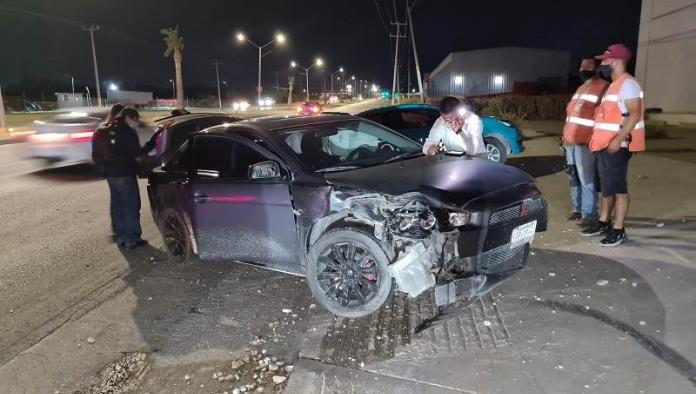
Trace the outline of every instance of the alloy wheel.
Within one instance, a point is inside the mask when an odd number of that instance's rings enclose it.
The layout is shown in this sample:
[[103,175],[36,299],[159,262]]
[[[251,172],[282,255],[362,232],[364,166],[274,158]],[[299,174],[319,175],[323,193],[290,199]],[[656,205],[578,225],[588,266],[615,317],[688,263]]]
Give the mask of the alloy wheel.
[[486,144],[488,159],[493,161],[496,162],[500,162],[501,158],[501,153],[499,149],[495,145],[491,144]]
[[175,214],[168,214],[164,220],[163,233],[164,242],[167,249],[171,256],[179,260],[185,258],[187,247],[187,236],[186,231],[180,219]]
[[380,273],[374,257],[367,247],[357,242],[349,242],[333,243],[321,253],[316,268],[317,281],[321,290],[325,296],[344,307],[361,306],[369,302],[377,292],[380,279]]

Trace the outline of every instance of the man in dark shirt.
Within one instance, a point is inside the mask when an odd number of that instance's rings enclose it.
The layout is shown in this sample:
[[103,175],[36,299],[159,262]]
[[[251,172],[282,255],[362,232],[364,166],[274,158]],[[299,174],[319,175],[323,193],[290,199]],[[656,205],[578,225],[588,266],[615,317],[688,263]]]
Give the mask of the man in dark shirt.
[[99,166],[109,186],[111,197],[111,213],[112,225],[118,245],[132,249],[148,243],[140,237],[142,233],[139,221],[141,204],[137,176],[139,169],[136,159],[142,151],[136,131],[139,124],[139,114],[134,108],[125,108],[114,118],[113,122],[100,126],[95,135],[92,142],[93,146],[92,153],[94,162]]

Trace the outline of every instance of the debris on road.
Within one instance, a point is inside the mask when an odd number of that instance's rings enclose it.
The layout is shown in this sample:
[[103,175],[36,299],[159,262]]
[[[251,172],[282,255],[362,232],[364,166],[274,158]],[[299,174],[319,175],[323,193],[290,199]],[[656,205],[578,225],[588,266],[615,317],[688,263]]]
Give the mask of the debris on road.
[[94,338],[90,336],[86,339],[89,344],[94,344],[96,342],[95,338]]
[[117,394],[131,392],[137,388],[150,368],[150,364],[147,354],[141,352],[125,353],[121,358],[105,366],[99,373],[99,382],[92,385],[81,391],[77,391],[76,394],[95,394],[108,393]]
[[609,281],[605,279],[601,279],[596,282],[598,286],[604,286],[608,284],[609,282]]
[[281,310],[283,311],[282,312],[286,314],[288,314],[292,312],[292,310],[290,309],[285,308]]
[[273,381],[275,385],[277,385],[281,384],[287,380],[287,377],[279,375],[274,375],[272,378]]

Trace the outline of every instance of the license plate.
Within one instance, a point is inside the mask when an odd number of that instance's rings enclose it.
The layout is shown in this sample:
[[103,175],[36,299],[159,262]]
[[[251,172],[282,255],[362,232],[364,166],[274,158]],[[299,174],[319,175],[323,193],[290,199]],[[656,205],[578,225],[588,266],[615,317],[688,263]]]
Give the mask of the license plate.
[[510,248],[512,249],[519,246],[533,241],[536,230],[537,220],[521,225],[515,228],[512,232],[510,243]]

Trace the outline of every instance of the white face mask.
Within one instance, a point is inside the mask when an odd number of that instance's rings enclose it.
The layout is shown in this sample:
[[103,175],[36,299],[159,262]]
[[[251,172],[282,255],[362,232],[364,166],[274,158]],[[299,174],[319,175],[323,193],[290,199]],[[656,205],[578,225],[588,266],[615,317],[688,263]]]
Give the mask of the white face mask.
[[139,124],[139,122],[127,122],[130,128],[136,131],[137,131]]

